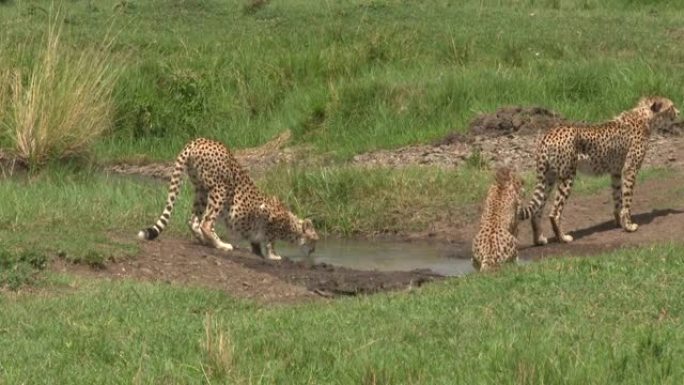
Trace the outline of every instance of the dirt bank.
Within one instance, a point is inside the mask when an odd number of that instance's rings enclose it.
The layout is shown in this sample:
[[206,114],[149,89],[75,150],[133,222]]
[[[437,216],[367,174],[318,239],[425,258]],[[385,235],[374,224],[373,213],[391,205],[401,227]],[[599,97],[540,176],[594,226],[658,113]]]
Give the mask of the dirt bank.
[[100,278],[113,279],[129,278],[133,279],[205,287],[226,291],[237,297],[251,299],[267,303],[286,303],[341,296],[357,295],[412,288],[442,277],[426,270],[400,272],[362,271],[324,264],[316,264],[309,266],[302,262],[296,262],[286,259],[279,261],[264,260],[244,250],[224,252],[200,245],[189,239],[176,239],[165,236],[158,240],[141,243],[141,252],[133,258],[107,262],[104,267],[96,268],[66,262],[60,258],[53,263],[53,270],[76,273]]

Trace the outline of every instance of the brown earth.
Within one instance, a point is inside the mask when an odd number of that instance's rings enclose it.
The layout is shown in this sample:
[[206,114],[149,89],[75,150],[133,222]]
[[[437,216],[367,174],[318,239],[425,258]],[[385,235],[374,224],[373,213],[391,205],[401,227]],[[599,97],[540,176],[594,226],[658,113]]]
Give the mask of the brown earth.
[[223,290],[236,297],[247,298],[266,303],[284,303],[305,301],[309,299],[366,294],[419,287],[424,283],[443,277],[426,270],[418,270],[403,272],[362,271],[322,263],[309,265],[285,258],[281,261],[264,260],[244,250],[238,249],[231,252],[224,252],[204,246],[190,240],[163,237],[152,242],[141,242],[141,252],[134,258],[107,262],[104,266],[92,267],[80,264],[73,264],[60,259],[53,262],[52,270],[75,273],[101,278],[116,279],[126,278],[212,288]]
[[[305,301],[317,298],[371,293],[415,287],[440,277],[427,271],[397,272],[362,271],[321,264],[311,266],[288,260],[278,262],[262,260],[243,250],[225,253],[199,245],[188,239],[174,239],[167,236],[157,241],[141,243],[141,253],[133,259],[110,262],[101,270],[59,261],[54,262],[55,269],[111,279],[130,278],[222,289],[234,296],[270,303],[283,303]],[[521,256],[524,260],[563,255],[591,255],[609,250],[680,240],[684,230],[684,187],[684,139],[678,135],[679,126],[659,130],[653,137],[645,167],[666,167],[674,170],[669,178],[655,178],[637,186],[633,209],[635,222],[641,226],[637,232],[628,234],[613,224],[609,186],[604,192],[589,196],[572,196],[564,212],[564,226],[576,240],[569,244],[552,243],[543,247],[532,247],[529,223],[522,223],[520,228]],[[475,155],[491,165],[513,163],[520,169],[531,169],[533,144],[536,133],[564,120],[553,112],[538,108],[511,108],[498,111],[490,116],[476,118],[471,125],[473,133],[467,135],[453,134],[438,143],[359,155],[352,162],[357,165],[390,167],[421,164],[455,167]],[[416,234],[404,234],[401,239],[431,239],[452,244],[455,258],[470,258],[470,242],[476,230],[476,220],[447,226],[436,224],[428,231]],[[288,137],[281,136],[262,148],[238,152],[236,156],[252,170],[263,170],[275,164],[296,160],[296,152],[281,149]],[[171,163],[150,165],[114,165],[108,171],[167,178]],[[550,237],[550,225],[545,221],[546,235]]]
[[[470,122],[468,134],[453,132],[432,144],[409,146],[393,150],[381,150],[358,155],[353,158],[353,163],[361,166],[376,167],[399,167],[411,165],[422,165],[448,167],[455,167],[469,161],[487,164],[494,167],[502,165],[512,165],[521,170],[530,170],[534,168],[534,154],[535,142],[539,133],[557,125],[571,122],[554,112],[541,107],[504,107],[492,113],[479,115]],[[645,167],[662,167],[684,162],[684,158],[677,156],[678,149],[684,144],[684,138],[682,134],[684,123],[678,123],[656,127],[650,141],[652,150],[644,161]],[[577,125],[586,125],[586,122],[573,122]]]

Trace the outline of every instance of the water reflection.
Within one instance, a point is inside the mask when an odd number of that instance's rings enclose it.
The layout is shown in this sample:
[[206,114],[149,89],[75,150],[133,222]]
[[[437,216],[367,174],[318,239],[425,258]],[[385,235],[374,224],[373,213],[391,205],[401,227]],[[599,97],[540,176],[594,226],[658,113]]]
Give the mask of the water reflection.
[[[334,239],[325,239],[318,242],[314,256],[316,263],[324,262],[334,265],[363,270],[398,271],[407,271],[415,269],[429,269],[439,274],[451,276],[458,276],[474,271],[469,259],[449,257],[454,254],[454,247],[446,244],[440,244],[425,242],[375,241]],[[295,260],[300,259],[297,248],[284,242],[277,242],[276,247],[280,254]]]

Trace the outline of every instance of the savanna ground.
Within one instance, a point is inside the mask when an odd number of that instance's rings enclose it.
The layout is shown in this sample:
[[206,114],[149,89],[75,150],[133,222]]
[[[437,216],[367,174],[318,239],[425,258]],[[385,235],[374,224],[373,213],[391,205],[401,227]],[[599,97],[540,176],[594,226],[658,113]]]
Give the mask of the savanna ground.
[[[668,95],[679,107],[684,101],[683,3],[676,1],[589,0],[422,2],[386,1],[309,2],[180,0],[134,1],[71,1],[58,14],[50,1],[0,1],[0,115],[3,174],[0,195],[0,384],[29,383],[514,383],[679,384],[683,381],[682,273],[683,152],[680,137],[665,131],[654,136],[650,158],[638,181],[634,207],[639,231],[629,235],[613,227],[607,179],[580,177],[566,211],[566,225],[577,240],[571,244],[530,247],[529,224],[521,225],[521,255],[538,263],[508,267],[496,273],[441,280],[425,272],[384,274],[317,265],[310,268],[295,262],[271,263],[240,252],[225,255],[192,243],[183,222],[191,199],[186,186],[169,228],[157,242],[137,243],[132,236],[159,216],[167,188],[156,179],[110,172],[169,161],[189,138],[201,135],[223,140],[236,150],[264,190],[281,197],[296,214],[312,218],[322,236],[424,238],[452,244],[455,256],[466,257],[493,166],[509,160],[521,169],[531,189],[529,133],[513,132],[494,138],[469,130],[476,118],[506,106],[539,107],[574,121],[601,121],[631,106],[641,95]],[[292,137],[274,147],[266,143],[288,130]],[[390,289],[387,293],[331,299],[340,294],[370,293]]]

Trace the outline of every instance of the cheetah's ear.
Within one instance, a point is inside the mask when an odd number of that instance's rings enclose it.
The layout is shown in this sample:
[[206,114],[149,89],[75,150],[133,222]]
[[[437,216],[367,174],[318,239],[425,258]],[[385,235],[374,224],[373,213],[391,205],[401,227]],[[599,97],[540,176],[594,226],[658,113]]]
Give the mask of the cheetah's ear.
[[657,113],[662,109],[663,105],[662,101],[655,101],[651,104],[650,108],[652,112]]
[[302,222],[302,228],[304,231],[309,230],[313,230],[313,224],[311,220],[309,219],[304,219]]

